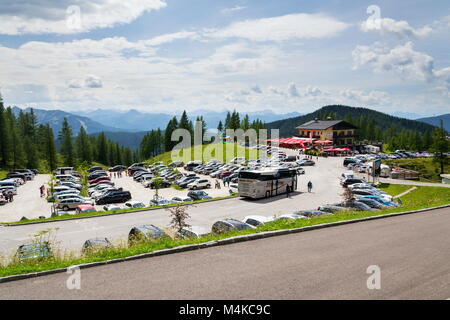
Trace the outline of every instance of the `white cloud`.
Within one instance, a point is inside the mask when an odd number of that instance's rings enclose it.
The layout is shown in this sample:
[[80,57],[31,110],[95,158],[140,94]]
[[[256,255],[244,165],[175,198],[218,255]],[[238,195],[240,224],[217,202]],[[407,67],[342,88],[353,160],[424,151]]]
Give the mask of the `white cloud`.
[[374,91],[366,92],[359,90],[350,89],[347,89],[340,91],[340,95],[344,98],[344,102],[348,102],[350,105],[355,103],[374,106],[377,106],[390,103],[389,96],[386,92],[380,91]]
[[387,18],[379,18],[375,22],[371,20],[365,21],[360,24],[360,27],[363,32],[377,32],[383,35],[394,35],[400,38],[416,38],[425,37],[429,35],[433,32],[433,28],[429,26],[425,26],[421,28],[414,28],[406,21],[397,21],[393,19]]
[[185,39],[198,39],[199,37],[198,32],[192,32],[184,31],[180,32],[161,35],[145,41],[145,44],[151,46],[158,46],[162,44],[170,43],[176,40]]
[[230,8],[226,8],[221,11],[223,14],[227,14],[239,11],[246,9],[246,7],[245,6],[241,6],[237,5],[235,6]]
[[397,46],[392,49],[390,49],[380,44],[376,44],[372,46],[357,46],[355,50],[352,53],[354,64],[354,70],[364,66],[371,66],[376,72],[391,71],[399,75],[403,78],[422,81],[432,81],[435,77],[433,66],[433,59],[431,56],[415,51],[411,42],[407,42],[406,44]]
[[348,28],[348,24],[337,20],[323,14],[302,14],[292,14],[283,16],[244,21],[235,23],[222,29],[211,30],[205,35],[216,38],[242,38],[254,41],[283,41],[297,39],[303,39],[324,38],[334,36]]
[[135,20],[144,13],[153,10],[157,10],[165,7],[166,3],[161,0],[80,0],[76,1],[70,0],[44,0],[29,2],[25,4],[21,3],[17,3],[17,0],[2,0],[0,4],[0,34],[14,35],[27,34],[44,34],[48,33],[65,34],[70,34],[89,31],[94,29],[111,27],[122,24],[127,24]]
[[94,75],[89,75],[84,81],[85,87],[90,88],[102,88],[103,86],[102,80],[98,77]]
[[291,83],[288,85],[288,89],[287,92],[290,97],[299,97],[300,95],[298,91],[295,83]]

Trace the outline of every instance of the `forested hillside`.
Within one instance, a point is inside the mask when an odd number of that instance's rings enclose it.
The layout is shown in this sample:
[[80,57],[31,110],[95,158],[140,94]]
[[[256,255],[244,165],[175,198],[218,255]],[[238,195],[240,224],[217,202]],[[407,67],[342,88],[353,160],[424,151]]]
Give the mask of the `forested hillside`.
[[384,141],[387,145],[388,149],[396,149],[421,150],[430,146],[432,139],[432,133],[435,128],[434,126],[422,122],[395,117],[384,113],[365,108],[357,108],[340,105],[330,105],[322,108],[312,113],[302,116],[278,121],[266,124],[268,129],[280,129],[280,137],[290,137],[297,133],[295,128],[300,125],[316,118],[323,120],[328,119],[341,119],[351,123],[359,127],[358,134],[360,140]]

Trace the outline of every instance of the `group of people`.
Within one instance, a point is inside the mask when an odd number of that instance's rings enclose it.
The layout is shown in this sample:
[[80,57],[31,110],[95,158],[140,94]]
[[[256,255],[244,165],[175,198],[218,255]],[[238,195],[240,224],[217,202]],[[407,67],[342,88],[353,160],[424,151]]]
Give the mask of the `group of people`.
[[[123,174],[123,171],[119,171],[117,172],[111,172],[109,173],[111,180],[114,176],[114,178],[122,178]],[[125,171],[125,173],[128,177],[128,171],[129,170]]]
[[12,191],[3,190],[2,194],[5,199],[5,201],[9,202],[13,202],[13,200],[14,196]]
[[[286,187],[286,194],[288,198],[290,197],[290,193],[293,191],[291,187],[288,184]],[[310,181],[307,183],[308,193],[311,193],[313,188],[313,183]]]

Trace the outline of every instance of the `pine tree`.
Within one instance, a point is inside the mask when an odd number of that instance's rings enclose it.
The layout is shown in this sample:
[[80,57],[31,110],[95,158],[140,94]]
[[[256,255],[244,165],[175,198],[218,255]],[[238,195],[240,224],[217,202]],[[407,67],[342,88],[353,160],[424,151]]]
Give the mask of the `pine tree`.
[[450,150],[450,142],[447,138],[447,133],[444,128],[443,121],[444,120],[440,120],[440,127],[436,128],[433,135],[433,143],[431,147],[431,151],[435,154],[433,159],[435,162],[440,164],[441,174],[445,174],[445,166],[449,164],[449,158],[447,154]]
[[85,128],[82,125],[75,141],[76,151],[77,156],[80,161],[89,165],[91,164],[93,159],[92,152],[92,146],[91,146],[89,138]]
[[75,166],[75,156],[73,143],[72,138],[72,129],[68,122],[67,118],[65,117],[60,131],[58,137],[60,144],[60,151],[64,158],[65,162],[67,166],[71,167]]

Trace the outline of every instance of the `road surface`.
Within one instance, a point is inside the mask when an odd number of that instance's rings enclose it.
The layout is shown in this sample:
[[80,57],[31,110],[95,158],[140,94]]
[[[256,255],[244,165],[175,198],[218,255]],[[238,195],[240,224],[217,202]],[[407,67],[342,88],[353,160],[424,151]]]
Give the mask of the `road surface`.
[[[422,213],[346,225],[302,233],[211,248],[86,269],[81,271],[81,290],[68,290],[66,283],[69,275],[65,273],[8,283],[0,284],[0,299],[131,299],[284,299],[450,299],[450,209],[443,209]],[[369,290],[367,286],[368,277],[367,270],[369,266],[378,266],[380,270],[381,289]]]

